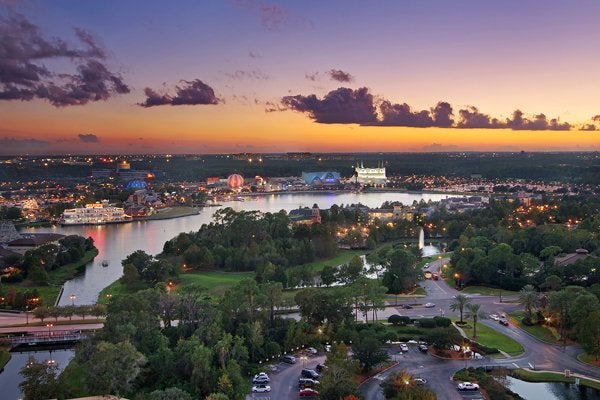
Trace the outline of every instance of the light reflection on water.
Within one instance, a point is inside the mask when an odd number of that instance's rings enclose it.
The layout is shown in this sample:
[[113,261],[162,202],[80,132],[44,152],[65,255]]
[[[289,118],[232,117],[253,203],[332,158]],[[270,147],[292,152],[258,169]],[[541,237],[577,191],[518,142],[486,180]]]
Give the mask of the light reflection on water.
[[517,379],[511,377],[507,377],[508,381],[508,385],[511,390],[527,400],[600,400],[600,391],[572,384],[558,383],[539,383],[527,382]]
[[[199,209],[199,214],[180,218],[152,221],[135,221],[130,223],[98,226],[59,226],[43,228],[30,228],[22,231],[27,232],[51,232],[65,234],[75,234],[93,238],[99,253],[95,260],[87,265],[85,273],[64,284],[64,293],[60,300],[60,305],[67,305],[71,303],[69,296],[75,294],[75,304],[92,304],[96,302],[99,292],[122,275],[121,260],[136,250],[140,249],[153,255],[161,252],[165,242],[182,232],[197,231],[201,225],[212,221],[212,216],[219,207],[208,207]],[[283,209],[287,211],[300,207],[311,207],[316,203],[323,209],[329,209],[333,204],[344,205],[361,203],[369,207],[379,207],[384,201],[399,201],[406,205],[412,204],[414,200],[437,201],[450,196],[443,194],[417,194],[386,192],[362,193],[313,193],[277,195],[273,194],[245,198],[245,201],[235,201],[223,203],[221,207],[231,207],[237,211],[245,211],[258,210],[264,212],[277,212]],[[102,260],[108,261],[108,266],[102,266]]]

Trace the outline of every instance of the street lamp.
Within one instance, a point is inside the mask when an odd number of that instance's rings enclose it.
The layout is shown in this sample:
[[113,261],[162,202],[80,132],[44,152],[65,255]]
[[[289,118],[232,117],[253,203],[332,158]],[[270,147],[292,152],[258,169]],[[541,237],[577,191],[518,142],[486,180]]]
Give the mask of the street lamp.
[[69,297],[72,303],[72,306],[74,306],[74,302],[76,298],[76,295],[75,294],[71,294]]
[[51,336],[51,329],[53,326],[53,324],[52,323],[49,323],[45,325],[48,327],[48,336]]

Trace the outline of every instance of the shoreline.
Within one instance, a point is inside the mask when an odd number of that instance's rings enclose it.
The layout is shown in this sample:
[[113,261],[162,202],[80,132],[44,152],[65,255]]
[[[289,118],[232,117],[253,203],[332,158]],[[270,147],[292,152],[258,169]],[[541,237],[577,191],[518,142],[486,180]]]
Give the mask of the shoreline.
[[[382,189],[370,188],[362,192],[358,192],[355,194],[382,193],[390,193],[421,194],[445,194],[455,196],[492,196],[494,193],[466,192],[461,192],[437,190],[428,190],[412,191],[404,189],[398,189],[388,188]],[[274,195],[308,194],[325,194],[329,195],[334,194],[342,194],[353,193],[353,190],[345,189],[339,190],[309,190],[287,191],[258,192],[254,193],[241,193],[237,196],[244,197],[254,197]]]

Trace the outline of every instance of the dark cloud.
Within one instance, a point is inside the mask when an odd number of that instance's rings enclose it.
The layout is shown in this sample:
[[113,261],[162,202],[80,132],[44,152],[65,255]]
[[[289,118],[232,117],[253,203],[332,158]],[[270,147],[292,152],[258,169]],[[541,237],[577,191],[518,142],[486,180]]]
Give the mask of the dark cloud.
[[450,104],[446,102],[439,102],[435,107],[431,109],[431,113],[434,121],[434,126],[439,127],[451,127],[454,122],[451,117],[453,114],[452,108]]
[[99,141],[98,137],[94,134],[79,134],[78,137],[81,142],[88,143],[98,143]]
[[223,73],[230,78],[234,79],[245,80],[267,80],[271,78],[267,74],[260,70],[236,70],[234,73],[228,72]]
[[217,104],[223,101],[215,96],[213,89],[199,79],[191,81],[181,80],[182,85],[174,87],[176,94],[173,96],[166,94],[160,94],[154,90],[148,87],[144,89],[146,100],[142,103],[137,104],[145,108],[163,105],[202,105]]
[[561,123],[556,119],[547,120],[546,116],[543,114],[534,115],[533,119],[528,119],[523,117],[523,112],[517,110],[513,112],[512,119],[507,119],[506,126],[514,130],[563,130],[565,131],[570,130],[571,126],[569,123]]
[[[105,64],[105,52],[89,32],[75,27],[75,35],[83,45],[82,49],[76,48],[59,38],[45,38],[37,27],[20,14],[10,12],[8,16],[0,16],[0,100],[15,100],[28,101],[36,98],[48,100],[53,106],[60,107],[74,105],[81,105],[100,100],[106,100],[115,94],[122,94],[130,91],[120,76],[110,71]],[[48,62],[65,61],[75,66],[76,72],[72,73],[65,71],[53,71],[47,67]]]
[[261,23],[266,29],[271,30],[279,30],[288,23],[289,19],[289,15],[287,11],[282,7],[277,5],[261,4],[260,7],[260,13]]
[[332,80],[340,82],[345,83],[353,81],[353,77],[350,73],[340,70],[332,69],[327,72],[327,73],[330,77]]
[[305,73],[305,77],[306,79],[314,82],[314,81],[318,80],[319,74],[319,72],[314,72],[316,73]]
[[25,154],[32,153],[44,153],[50,144],[50,142],[33,138],[27,138],[23,139],[10,137],[4,137],[0,139],[0,154],[5,155]]
[[430,112],[426,110],[416,112],[412,112],[409,105],[405,103],[401,104],[393,104],[388,101],[383,101],[380,105],[380,111],[382,118],[378,125],[387,126],[427,127],[432,127],[434,122],[430,114]]
[[506,124],[501,122],[497,118],[492,118],[486,114],[480,113],[478,109],[474,106],[470,106],[465,109],[459,110],[459,120],[456,126],[458,128],[463,128],[467,129],[472,128],[482,128],[489,129],[506,128]]
[[373,99],[367,88],[363,87],[356,90],[345,88],[339,88],[330,92],[321,99],[319,99],[314,95],[304,96],[300,95],[283,97],[281,101],[282,105],[286,108],[303,113],[308,113],[311,118],[320,123],[345,123],[372,124],[377,122],[376,110]]
[[593,124],[585,123],[587,124],[583,124],[579,129],[581,131],[594,131],[598,130],[596,126]]
[[251,52],[250,50],[248,54],[250,58],[261,58],[262,56],[261,57],[260,53],[252,51]]

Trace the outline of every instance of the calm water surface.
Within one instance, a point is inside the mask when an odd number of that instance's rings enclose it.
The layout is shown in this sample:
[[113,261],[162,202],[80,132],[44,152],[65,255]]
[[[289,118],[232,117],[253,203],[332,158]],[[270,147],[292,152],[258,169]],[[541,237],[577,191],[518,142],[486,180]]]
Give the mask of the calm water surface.
[[537,383],[527,382],[510,377],[508,377],[509,386],[512,391],[518,394],[525,399],[530,400],[600,400],[600,391],[591,389],[581,386],[577,386],[573,384],[557,383]]
[[61,371],[66,367],[71,359],[74,355],[74,350],[70,349],[65,350],[55,350],[51,351],[47,350],[39,351],[15,352],[11,353],[12,357],[8,364],[5,366],[5,370],[0,375],[0,398],[4,400],[16,400],[23,397],[18,385],[22,380],[19,372],[26,364],[31,355],[39,362],[46,362],[49,360],[53,360]]
[[[139,248],[150,254],[160,253],[165,242],[181,232],[197,231],[203,223],[211,223],[213,214],[219,207],[207,207],[201,209],[198,215],[172,219],[152,221],[136,221],[131,223],[97,226],[59,226],[44,228],[28,228],[22,232],[53,232],[67,235],[74,234],[93,238],[99,253],[95,260],[87,265],[85,273],[65,283],[63,295],[60,300],[59,305],[67,305],[71,303],[70,294],[76,295],[75,304],[92,304],[96,302],[99,292],[122,275],[121,260]],[[231,207],[238,211],[258,210],[264,212],[277,212],[283,209],[287,211],[304,206],[312,207],[315,202],[321,209],[327,209],[334,205],[361,203],[370,207],[378,207],[385,201],[399,201],[406,205],[412,204],[414,200],[438,201],[449,196],[444,194],[436,194],[378,193],[321,193],[268,195],[252,197],[246,197],[244,201],[224,202],[221,207]],[[109,261],[107,268],[101,265],[103,260]]]

